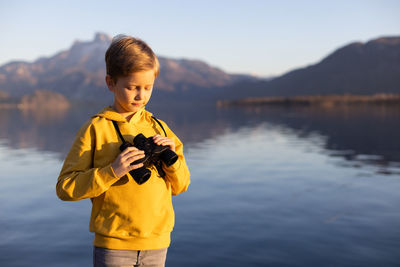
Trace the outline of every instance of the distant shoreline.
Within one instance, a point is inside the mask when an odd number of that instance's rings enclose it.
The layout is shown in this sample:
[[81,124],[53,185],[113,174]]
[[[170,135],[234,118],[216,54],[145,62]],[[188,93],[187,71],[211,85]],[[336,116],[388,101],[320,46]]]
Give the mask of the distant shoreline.
[[60,105],[35,105],[19,103],[0,103],[0,110],[4,110],[17,109],[21,110],[38,109],[47,109],[51,110],[68,109],[69,107],[69,105],[64,105],[66,104]]
[[15,109],[19,108],[18,105],[19,104],[13,103],[0,103],[0,110],[7,109]]
[[25,95],[20,98],[11,98],[6,94],[0,95],[0,109],[52,109],[50,110],[59,109],[68,109],[70,106],[70,102],[66,97],[61,94],[45,90],[35,90],[32,95]]
[[319,95],[315,96],[304,96],[282,97],[260,97],[246,98],[235,100],[221,100],[217,101],[217,107],[242,106],[272,105],[283,106],[313,106],[330,107],[342,105],[400,105],[400,94],[386,94],[364,95],[356,95],[346,94],[344,95],[329,95],[323,96]]

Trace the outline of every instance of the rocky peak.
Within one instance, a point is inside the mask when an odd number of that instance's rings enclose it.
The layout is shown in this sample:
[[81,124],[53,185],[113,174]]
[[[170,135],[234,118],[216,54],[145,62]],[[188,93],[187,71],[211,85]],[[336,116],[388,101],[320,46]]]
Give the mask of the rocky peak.
[[110,35],[103,33],[99,32],[95,34],[94,42],[103,42],[110,43],[112,39]]

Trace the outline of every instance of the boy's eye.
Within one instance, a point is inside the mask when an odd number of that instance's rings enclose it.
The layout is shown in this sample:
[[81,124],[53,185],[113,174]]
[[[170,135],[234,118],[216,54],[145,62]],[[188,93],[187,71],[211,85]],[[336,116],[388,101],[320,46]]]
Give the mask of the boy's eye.
[[[130,86],[125,89],[132,91],[133,90],[141,90],[141,87],[139,86]],[[152,89],[152,86],[148,87],[143,87],[143,89],[147,91]]]

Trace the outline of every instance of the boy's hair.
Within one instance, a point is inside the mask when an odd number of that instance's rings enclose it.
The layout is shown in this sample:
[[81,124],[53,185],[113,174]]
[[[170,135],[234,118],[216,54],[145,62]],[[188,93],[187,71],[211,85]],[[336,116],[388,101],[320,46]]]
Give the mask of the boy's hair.
[[117,78],[121,76],[126,76],[135,72],[153,70],[156,78],[159,73],[159,62],[155,54],[149,46],[142,40],[130,36],[122,35],[116,35],[113,39],[105,54],[106,68],[107,74],[116,82]]

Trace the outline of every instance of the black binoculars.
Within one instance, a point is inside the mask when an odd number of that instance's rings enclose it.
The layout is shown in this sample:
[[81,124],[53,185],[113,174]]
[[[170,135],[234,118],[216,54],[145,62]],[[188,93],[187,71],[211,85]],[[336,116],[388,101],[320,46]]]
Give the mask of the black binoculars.
[[165,175],[160,165],[160,161],[164,162],[168,166],[170,166],[176,162],[178,158],[178,156],[174,151],[170,150],[168,146],[163,146],[155,144],[152,137],[147,138],[142,134],[138,134],[134,139],[132,144],[128,142],[124,142],[120,147],[121,152],[122,151],[129,147],[133,146],[145,152],[145,157],[135,161],[131,163],[131,165],[143,163],[143,167],[133,170],[129,172],[136,182],[140,185],[144,183],[149,179],[151,175],[151,170],[147,169],[150,165],[154,164],[162,177]]

